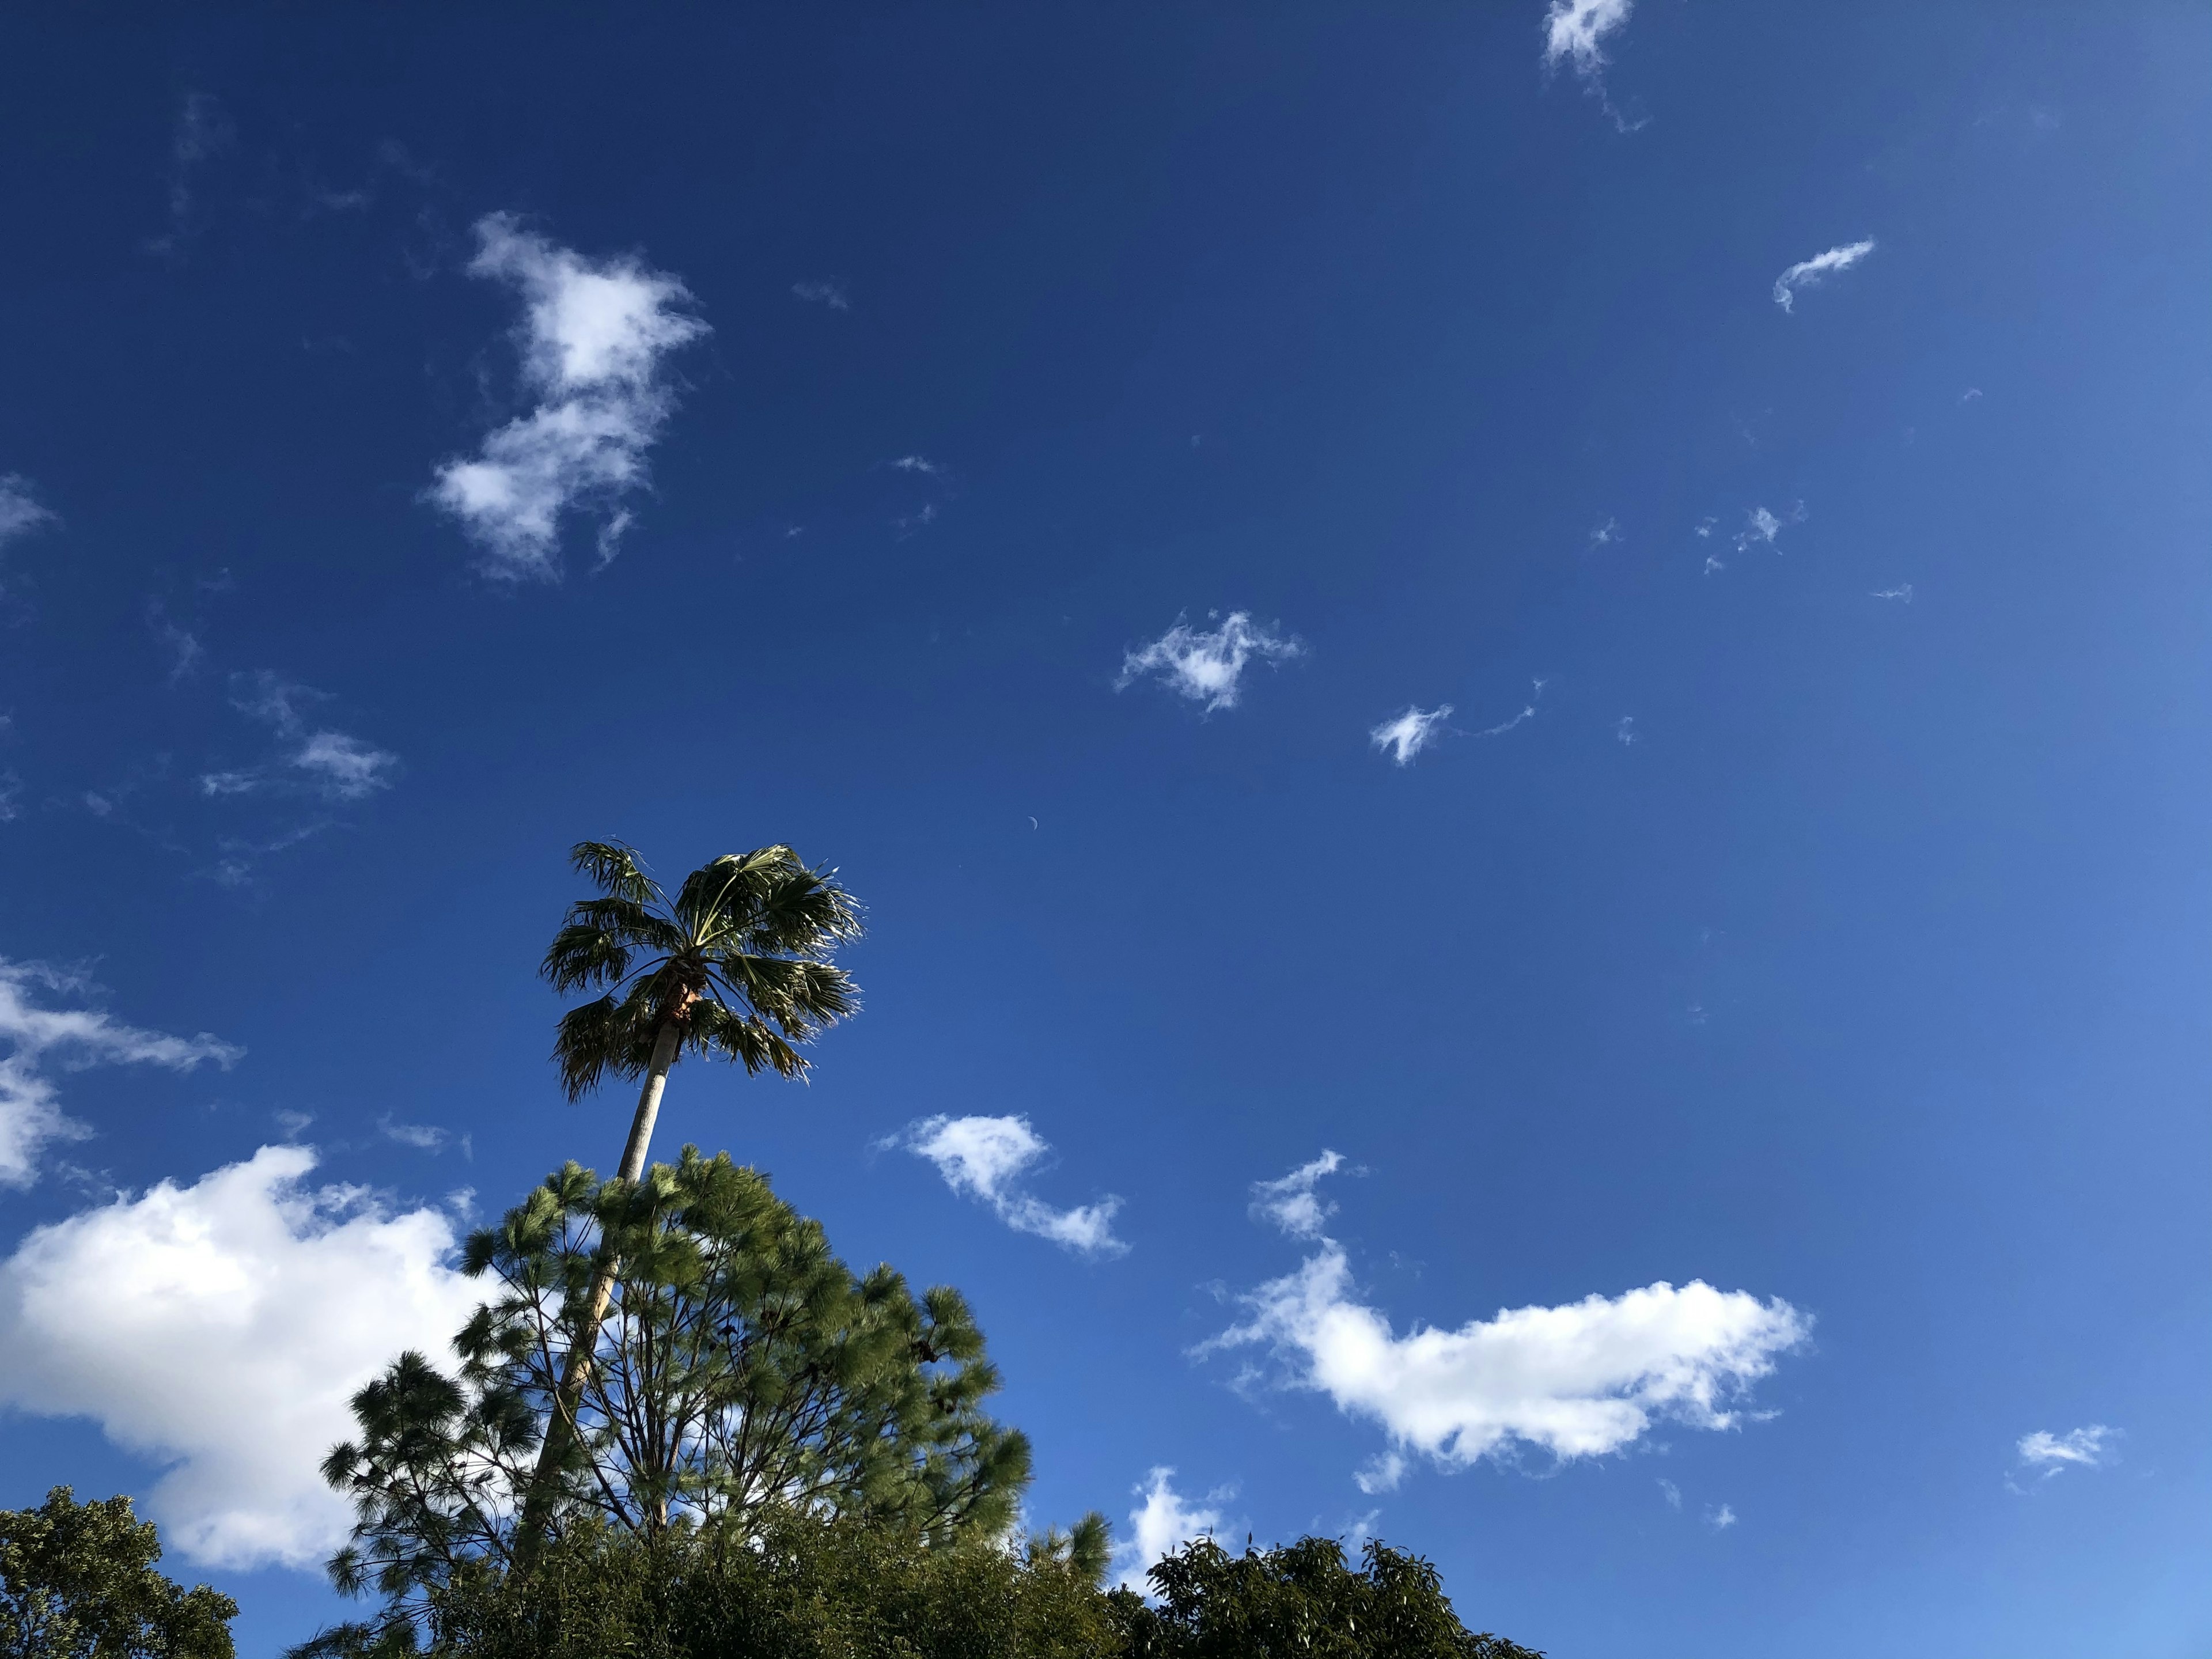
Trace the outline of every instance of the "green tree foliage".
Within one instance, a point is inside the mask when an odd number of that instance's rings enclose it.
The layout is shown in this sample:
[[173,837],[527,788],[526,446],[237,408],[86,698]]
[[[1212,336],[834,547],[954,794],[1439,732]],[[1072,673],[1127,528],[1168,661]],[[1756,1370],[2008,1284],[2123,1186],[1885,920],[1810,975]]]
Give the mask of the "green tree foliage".
[[[975,1535],[932,1545],[911,1533],[843,1519],[826,1522],[781,1510],[766,1515],[744,1547],[720,1553],[605,1534],[570,1534],[551,1543],[527,1574],[475,1569],[434,1590],[424,1628],[438,1659],[1542,1659],[1530,1650],[1463,1628],[1428,1563],[1375,1543],[1352,1569],[1334,1541],[1310,1538],[1284,1548],[1233,1556],[1206,1541],[1193,1545],[1153,1570],[1157,1607],[1123,1589],[1101,1591],[1092,1565],[1068,1559],[1075,1535],[1061,1534],[1056,1549],[1036,1539],[1022,1554]],[[1103,1550],[1104,1523],[1093,1516],[1076,1530]],[[342,1639],[319,1649],[329,1659],[356,1652]]]
[[1541,1656],[1498,1637],[1467,1632],[1443,1594],[1438,1573],[1428,1561],[1370,1540],[1357,1570],[1348,1565],[1340,1546],[1333,1540],[1310,1537],[1285,1547],[1233,1555],[1210,1540],[1200,1540],[1164,1560],[1149,1573],[1157,1606],[1123,1606],[1127,1659],[1270,1659],[1295,1655],[1301,1659],[1541,1659]]
[[128,1496],[79,1504],[69,1486],[56,1486],[39,1509],[0,1512],[0,1659],[231,1659],[234,1650],[228,1623],[239,1612],[235,1601],[204,1584],[187,1591],[155,1569],[161,1553],[155,1524],[137,1521]]
[[[544,1523],[550,1543],[612,1549],[615,1540],[718,1563],[735,1559],[778,1512],[866,1522],[928,1547],[1005,1534],[1029,1475],[1030,1444],[981,1410],[1000,1380],[963,1299],[948,1286],[915,1294],[888,1266],[857,1276],[831,1253],[819,1224],[798,1216],[757,1172],[686,1146],[678,1165],[653,1165],[641,1182],[600,1181],[572,1163],[466,1245],[465,1270],[490,1280],[494,1293],[455,1340],[461,1364],[453,1377],[410,1352],[355,1397],[359,1439],[333,1449],[324,1474],[357,1505],[353,1540],[331,1563],[339,1588],[385,1599],[380,1627],[414,1625],[441,1587],[518,1563],[521,1500],[540,1479],[539,1449],[565,1395],[574,1345],[590,1344],[564,1455],[555,1469]],[[620,1263],[605,1318],[586,1318],[591,1284],[606,1260]]]

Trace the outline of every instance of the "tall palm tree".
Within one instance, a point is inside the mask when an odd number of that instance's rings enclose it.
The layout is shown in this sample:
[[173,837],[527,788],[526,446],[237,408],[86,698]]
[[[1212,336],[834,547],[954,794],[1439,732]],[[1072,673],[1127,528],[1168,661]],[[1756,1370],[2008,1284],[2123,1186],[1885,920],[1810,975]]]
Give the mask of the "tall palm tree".
[[[569,860],[601,892],[571,904],[540,969],[557,991],[607,988],[599,998],[571,1009],[559,1022],[554,1056],[570,1100],[580,1100],[611,1073],[644,1079],[617,1176],[629,1182],[641,1178],[668,1073],[683,1054],[721,1054],[753,1073],[769,1068],[785,1079],[803,1079],[809,1066],[797,1048],[857,1008],[856,986],[829,957],[836,946],[861,933],[859,905],[829,872],[808,868],[787,845],[720,856],[687,876],[672,900],[641,868],[634,849],[623,843],[581,842]],[[574,1438],[575,1408],[620,1265],[610,1254],[599,1264],[582,1319],[573,1331],[554,1419],[548,1425],[519,1540],[526,1554],[542,1534],[558,1470]]]

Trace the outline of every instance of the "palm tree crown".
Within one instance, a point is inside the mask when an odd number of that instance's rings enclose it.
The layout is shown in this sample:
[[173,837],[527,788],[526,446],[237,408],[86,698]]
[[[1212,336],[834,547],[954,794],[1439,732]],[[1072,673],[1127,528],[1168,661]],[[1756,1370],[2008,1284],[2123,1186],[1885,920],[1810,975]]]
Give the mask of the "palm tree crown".
[[723,1054],[753,1072],[769,1067],[785,1078],[802,1078],[809,1066],[795,1048],[857,1008],[857,990],[849,975],[827,958],[835,946],[860,935],[860,906],[828,871],[809,868],[784,844],[717,858],[686,877],[672,900],[642,870],[634,850],[623,843],[586,842],[572,848],[571,864],[600,887],[601,896],[572,903],[540,969],[558,991],[609,987],[603,996],[570,1010],[560,1021],[554,1054],[569,1098],[580,1099],[610,1071],[633,1079],[653,1069],[664,1036],[676,1036],[663,1066],[684,1051]]

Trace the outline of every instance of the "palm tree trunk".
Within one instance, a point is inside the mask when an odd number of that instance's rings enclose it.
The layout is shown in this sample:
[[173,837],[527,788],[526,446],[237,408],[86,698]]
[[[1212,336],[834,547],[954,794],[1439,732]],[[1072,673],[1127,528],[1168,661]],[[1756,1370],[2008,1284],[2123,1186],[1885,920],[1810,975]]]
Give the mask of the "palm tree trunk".
[[[604,1249],[593,1280],[585,1319],[573,1334],[552,1414],[549,1420],[516,1535],[516,1559],[525,1566],[534,1558],[543,1540],[559,1470],[572,1443],[581,1394],[619,1267],[619,1260]],[[664,1023],[656,1042],[622,1159],[618,1179],[633,1183],[641,1179],[666,1081],[682,1041],[682,1024],[672,1017]]]

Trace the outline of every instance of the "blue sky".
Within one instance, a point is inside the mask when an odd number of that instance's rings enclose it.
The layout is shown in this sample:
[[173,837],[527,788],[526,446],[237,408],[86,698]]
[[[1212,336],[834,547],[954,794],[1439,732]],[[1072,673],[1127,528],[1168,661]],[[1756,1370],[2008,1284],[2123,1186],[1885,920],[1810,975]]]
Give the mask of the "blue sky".
[[630,1102],[564,1103],[545,1058],[559,1003],[533,976],[582,836],[625,837],[665,872],[774,840],[837,867],[869,908],[861,1015],[820,1043],[806,1087],[685,1066],[659,1132],[757,1162],[847,1255],[969,1293],[1037,1451],[1036,1521],[1104,1509],[1130,1553],[1206,1523],[1237,1538],[1371,1531],[1435,1558],[1468,1620],[1562,1656],[2203,1653],[2212,1504],[2207,828],[2211,20],[2195,8],[1516,3],[1494,6],[586,11],[70,14],[0,22],[0,786],[4,786],[0,1092],[0,1504],[127,1489],[163,1521],[174,1568],[239,1595],[242,1652],[269,1655],[343,1611],[314,1571],[332,1515],[307,1474],[342,1395],[391,1348],[454,1322],[447,1242],[568,1157],[612,1165]]

